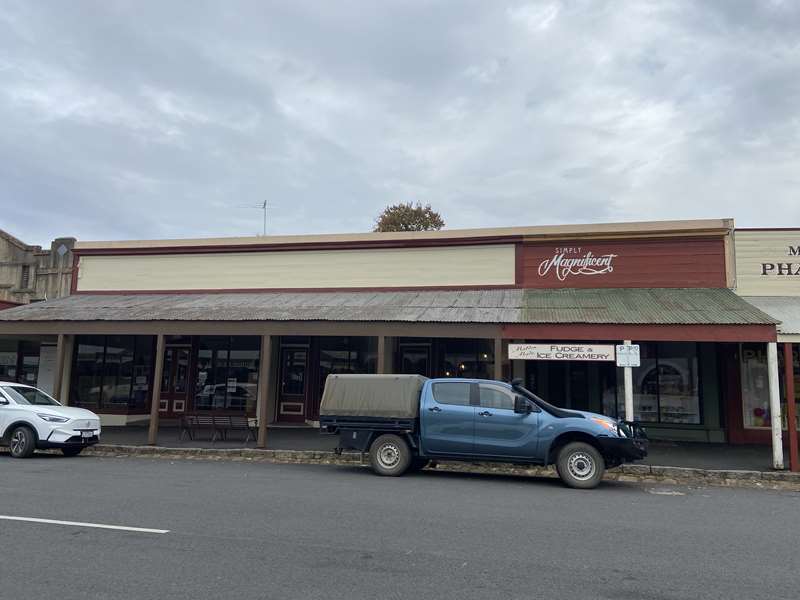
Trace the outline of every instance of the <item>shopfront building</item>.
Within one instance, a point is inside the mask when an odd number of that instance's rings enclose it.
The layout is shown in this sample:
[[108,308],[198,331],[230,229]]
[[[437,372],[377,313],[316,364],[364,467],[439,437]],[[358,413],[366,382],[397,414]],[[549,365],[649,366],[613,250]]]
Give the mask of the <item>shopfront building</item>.
[[[783,443],[788,447],[795,469],[800,468],[797,457],[797,429],[800,425],[800,307],[800,229],[737,229],[735,234],[736,292],[752,304],[778,320],[777,346],[773,349],[774,358],[770,360],[769,349],[758,344],[742,343],[738,350],[738,359],[741,394],[731,408],[731,439],[737,442],[752,443],[766,443],[772,436],[772,425],[775,402],[779,400],[780,410],[778,417],[783,435]],[[771,403],[770,380],[778,382],[777,397]]]
[[517,378],[554,404],[623,416],[623,377],[613,358],[589,361],[580,355],[510,358],[509,344],[614,346],[628,339],[641,347],[642,364],[633,371],[634,413],[658,437],[704,441],[728,440],[728,397],[741,394],[741,384],[731,377],[728,362],[745,345],[763,349],[776,339],[776,320],[733,293],[734,269],[731,220],[689,221],[405,233],[200,240],[77,243],[71,297],[0,312],[0,336],[7,342],[23,336],[42,336],[57,346],[60,366],[54,388],[65,402],[97,411],[107,424],[159,423],[190,413],[243,413],[264,425],[312,425],[319,417],[319,402],[328,373],[417,373],[431,377]]

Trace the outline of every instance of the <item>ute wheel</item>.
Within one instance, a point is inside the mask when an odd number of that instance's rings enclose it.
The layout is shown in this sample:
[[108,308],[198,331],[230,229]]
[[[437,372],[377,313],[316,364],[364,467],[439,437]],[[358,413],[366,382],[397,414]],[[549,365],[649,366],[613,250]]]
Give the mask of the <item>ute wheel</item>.
[[82,451],[84,447],[66,447],[61,449],[63,454],[68,457],[73,457],[79,455]]
[[597,487],[603,476],[605,469],[605,462],[599,451],[591,445],[583,442],[573,442],[564,446],[559,452],[556,464],[556,469],[562,481],[569,487],[581,489],[591,489]]
[[399,476],[406,472],[411,464],[412,459],[410,450],[406,442],[398,436],[390,434],[385,434],[378,437],[372,444],[370,448],[370,458],[372,469],[376,474],[384,476]]
[[35,434],[29,427],[23,426],[19,426],[12,431],[9,440],[10,453],[13,458],[28,458],[35,452]]

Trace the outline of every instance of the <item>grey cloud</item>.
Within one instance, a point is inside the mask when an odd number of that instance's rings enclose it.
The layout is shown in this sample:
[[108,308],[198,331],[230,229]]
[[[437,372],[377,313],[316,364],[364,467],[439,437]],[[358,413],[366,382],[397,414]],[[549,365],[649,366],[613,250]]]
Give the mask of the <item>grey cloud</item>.
[[270,233],[366,231],[383,205],[400,200],[431,202],[451,227],[734,215],[740,225],[794,225],[800,220],[796,175],[800,136],[800,56],[797,49],[800,9],[795,2],[591,2],[584,0],[517,2],[296,2],[31,2],[7,0],[0,5],[0,226],[33,243],[69,233],[85,239],[254,234],[260,230],[259,211],[237,207],[270,201]]

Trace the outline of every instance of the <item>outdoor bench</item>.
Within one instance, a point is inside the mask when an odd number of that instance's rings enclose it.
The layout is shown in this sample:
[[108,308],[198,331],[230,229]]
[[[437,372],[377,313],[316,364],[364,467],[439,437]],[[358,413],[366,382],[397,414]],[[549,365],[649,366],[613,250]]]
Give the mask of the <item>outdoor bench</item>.
[[226,441],[229,433],[238,431],[246,433],[243,440],[245,444],[251,439],[256,440],[256,425],[248,416],[199,414],[186,414],[181,416],[179,428],[180,429],[179,440],[183,440],[185,434],[191,440],[195,440],[199,431],[208,430],[211,435],[210,442],[214,442],[218,439]]

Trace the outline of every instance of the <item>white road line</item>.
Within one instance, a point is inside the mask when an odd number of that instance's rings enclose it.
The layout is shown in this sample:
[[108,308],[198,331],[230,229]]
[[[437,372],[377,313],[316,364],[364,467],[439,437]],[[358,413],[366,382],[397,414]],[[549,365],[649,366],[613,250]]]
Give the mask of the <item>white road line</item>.
[[46,519],[0,515],[0,520],[4,520],[28,522],[60,525],[81,527],[107,529],[144,533],[163,534],[168,533],[170,530],[143,528],[103,524]]

